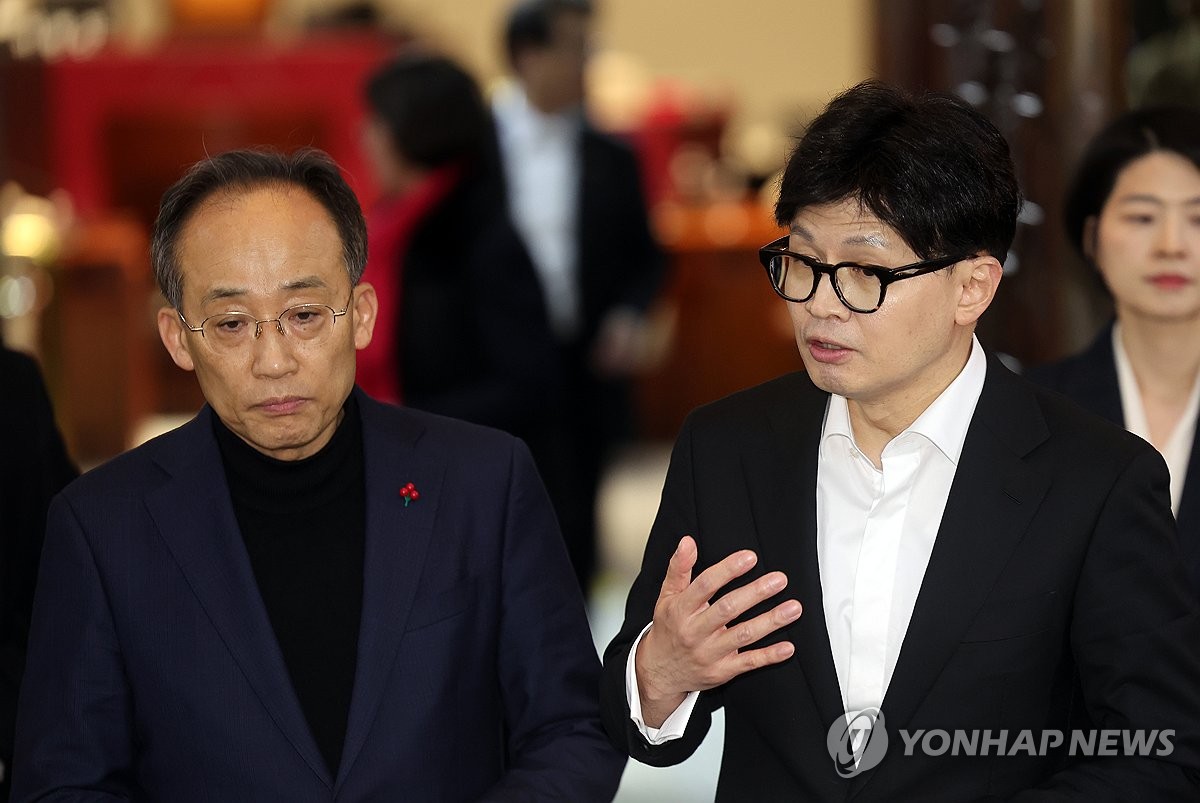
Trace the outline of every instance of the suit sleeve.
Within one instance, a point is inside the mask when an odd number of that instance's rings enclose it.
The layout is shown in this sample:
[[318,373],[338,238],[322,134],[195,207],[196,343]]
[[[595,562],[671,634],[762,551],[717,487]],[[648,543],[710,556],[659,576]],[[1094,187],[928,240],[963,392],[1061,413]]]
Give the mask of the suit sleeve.
[[631,718],[625,683],[625,673],[630,650],[641,632],[652,619],[654,608],[670,559],[683,535],[691,535],[696,539],[700,554],[697,563],[697,573],[704,558],[703,533],[696,513],[692,467],[693,427],[688,419],[673,449],[659,509],[648,540],[641,569],[629,593],[623,626],[605,651],[601,701],[605,727],[614,744],[634,759],[653,766],[670,766],[686,760],[702,742],[710,726],[712,712],[721,705],[720,688],[701,692],[682,737],[652,746],[640,732]]
[[482,798],[487,801],[610,801],[615,795],[626,759],[607,742],[600,721],[597,697],[599,666],[581,595],[547,497],[527,448],[516,440],[509,491],[502,562],[499,658],[499,677],[508,731],[508,763],[505,776]]
[[615,161],[612,178],[621,201],[617,208],[623,216],[622,226],[625,258],[614,267],[624,272],[621,282],[622,294],[615,305],[630,307],[644,313],[657,297],[665,279],[665,258],[650,228],[649,214],[642,188],[641,177],[636,157],[626,150],[623,160]]
[[12,801],[114,801],[131,799],[134,767],[132,697],[125,679],[122,658],[106,594],[85,532],[66,499],[60,494],[51,506],[33,613],[26,670],[19,701]]
[[1088,720],[1096,730],[1173,731],[1170,755],[1099,757],[1083,759],[1051,777],[1042,787],[1021,793],[1013,799],[1024,802],[1057,800],[1123,800],[1192,801],[1200,799],[1200,616],[1183,576],[1175,526],[1170,514],[1167,468],[1158,453],[1146,448],[1133,459],[1111,489],[1099,516],[1076,590],[1071,635]]

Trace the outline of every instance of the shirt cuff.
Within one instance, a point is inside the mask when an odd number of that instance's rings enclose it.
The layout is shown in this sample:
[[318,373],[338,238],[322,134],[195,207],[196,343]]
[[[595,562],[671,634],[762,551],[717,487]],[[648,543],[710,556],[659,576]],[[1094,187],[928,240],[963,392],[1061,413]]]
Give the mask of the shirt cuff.
[[654,622],[650,622],[641,632],[633,644],[628,656],[626,668],[626,690],[631,719],[645,739],[652,745],[659,745],[683,736],[700,692],[689,692],[683,702],[670,714],[659,728],[649,727],[644,723],[636,675],[635,658],[640,642]]

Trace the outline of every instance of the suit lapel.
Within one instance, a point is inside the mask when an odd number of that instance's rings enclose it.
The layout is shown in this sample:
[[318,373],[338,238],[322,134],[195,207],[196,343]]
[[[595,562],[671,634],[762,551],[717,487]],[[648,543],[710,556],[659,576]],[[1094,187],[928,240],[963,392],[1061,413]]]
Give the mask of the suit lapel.
[[[365,743],[395,660],[428,551],[441,495],[445,463],[438,455],[416,448],[424,429],[408,416],[372,400],[356,389],[363,420],[366,490],[366,521],[362,616],[359,638],[356,673],[342,760],[334,790],[340,789]],[[420,499],[406,506],[398,491],[409,481],[420,491]]]
[[[1049,487],[1050,478],[1030,470],[1022,457],[1050,436],[1034,396],[1022,381],[989,356],[987,379],[967,435],[932,553],[922,583],[898,661],[881,707],[890,734],[909,727],[912,717],[956,648],[976,612],[984,603]],[[855,794],[877,774],[873,770],[856,777],[852,789]]]
[[[1085,352],[1067,363],[1071,369],[1063,371],[1060,389],[1073,400],[1125,429],[1125,423],[1112,341],[1112,324],[1104,328]],[[1177,518],[1180,544],[1188,574],[1194,590],[1200,591],[1200,427],[1197,427],[1191,446]]]
[[162,537],[208,617],[274,722],[325,785],[332,786],[332,778],[318,749],[295,693],[248,558],[232,505],[224,471],[212,427],[211,410],[207,407],[177,434],[180,440],[171,454],[189,455],[183,461],[159,461],[172,477],[147,496],[147,505]]
[[817,550],[816,503],[817,460],[825,407],[830,396],[814,387],[806,375],[798,374],[795,379],[802,384],[802,404],[795,408],[774,411],[770,417],[769,444],[764,447],[771,461],[743,460],[743,475],[747,478],[755,526],[760,542],[761,566],[766,570],[782,570],[790,581],[785,596],[799,600],[803,606],[802,616],[786,629],[797,650],[791,662],[801,669],[824,726],[843,714],[842,700],[824,617]]

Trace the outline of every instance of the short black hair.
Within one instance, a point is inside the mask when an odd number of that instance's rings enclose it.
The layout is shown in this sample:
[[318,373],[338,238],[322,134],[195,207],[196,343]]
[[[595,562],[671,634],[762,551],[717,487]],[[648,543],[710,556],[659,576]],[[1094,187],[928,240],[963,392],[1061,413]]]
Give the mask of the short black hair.
[[590,16],[593,11],[592,3],[587,0],[526,0],[515,5],[510,12],[505,28],[505,46],[510,66],[515,66],[517,59],[522,52],[531,48],[544,48],[551,43],[554,20],[561,14],[572,13]]
[[1084,235],[1088,218],[1099,215],[1110,196],[1120,174],[1131,162],[1157,151],[1176,153],[1200,169],[1200,109],[1183,106],[1158,106],[1134,110],[1117,117],[1096,135],[1086,149],[1067,189],[1064,204],[1064,225],[1069,240],[1083,258],[1090,263],[1085,250]]
[[494,123],[476,82],[465,70],[445,57],[425,54],[404,55],[384,66],[370,76],[365,86],[365,99],[370,110],[386,127],[396,151],[406,160],[424,168],[436,168],[455,161],[476,162],[489,160],[495,147]]
[[901,235],[920,259],[987,252],[1003,263],[1014,236],[1021,196],[1008,146],[998,129],[980,112],[958,98],[937,93],[910,93],[876,81],[865,81],[839,95],[812,121],[789,157],[781,181],[775,216],[780,226],[788,226],[800,210],[813,205],[831,204],[853,199]]
[[352,286],[357,285],[365,269],[367,254],[367,237],[364,217],[355,194],[345,181],[336,163],[323,151],[313,148],[300,149],[289,155],[265,148],[231,150],[197,162],[163,195],[151,237],[151,260],[156,280],[163,295],[174,308],[182,309],[183,278],[178,259],[178,241],[185,226],[197,209],[208,199],[221,194],[241,194],[263,187],[294,187],[305,191],[326,209],[340,236],[345,264]]

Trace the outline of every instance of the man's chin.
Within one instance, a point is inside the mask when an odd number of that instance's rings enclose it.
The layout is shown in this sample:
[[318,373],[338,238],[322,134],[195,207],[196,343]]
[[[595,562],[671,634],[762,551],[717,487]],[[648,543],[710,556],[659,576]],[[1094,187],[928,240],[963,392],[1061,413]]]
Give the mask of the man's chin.
[[810,358],[804,358],[805,369],[814,385],[823,391],[845,396],[847,387],[843,370],[838,370],[839,366],[830,365],[826,363],[822,363]]
[[307,428],[292,426],[258,428],[242,436],[247,443],[263,454],[281,460],[293,460],[302,459],[319,450],[312,445],[317,439],[315,434]]

